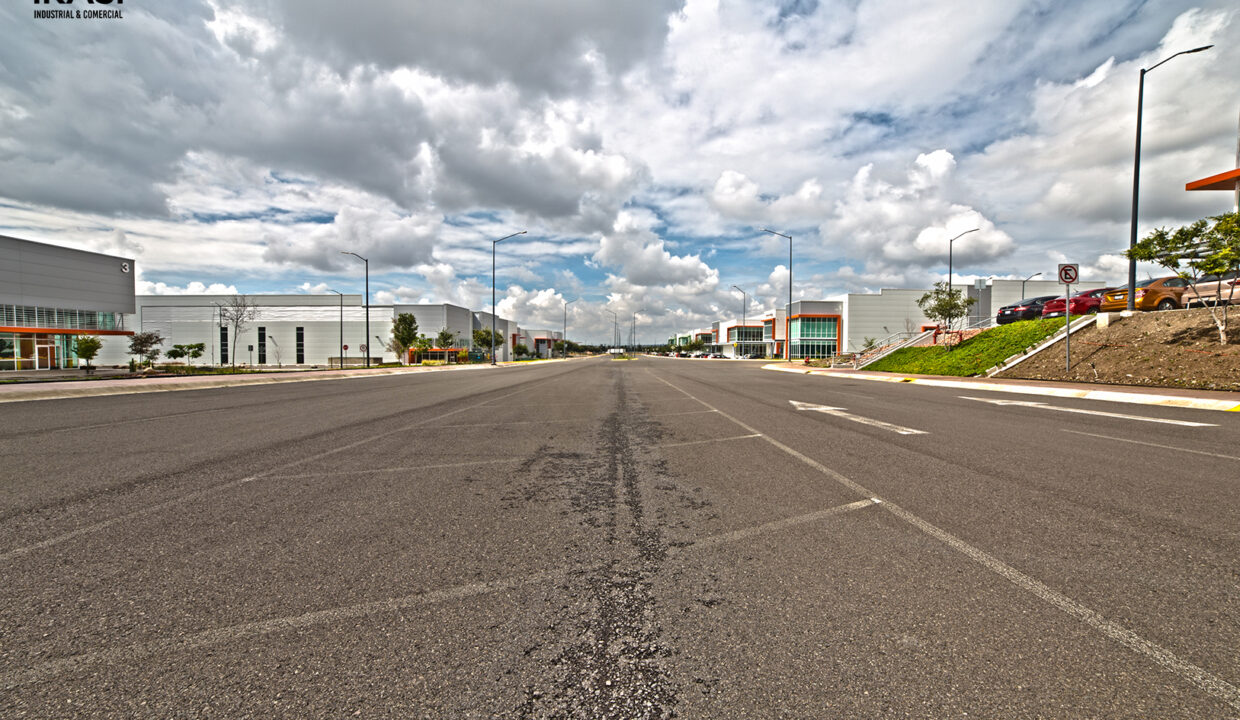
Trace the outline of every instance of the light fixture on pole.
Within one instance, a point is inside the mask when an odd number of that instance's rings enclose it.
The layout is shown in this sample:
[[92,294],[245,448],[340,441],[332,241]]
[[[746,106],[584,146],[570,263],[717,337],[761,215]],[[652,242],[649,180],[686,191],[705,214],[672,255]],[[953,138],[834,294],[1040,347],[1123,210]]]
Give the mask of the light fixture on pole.
[[[1142,68],[1139,74],[1139,84],[1135,144],[1133,189],[1130,228],[1130,252],[1137,244],[1138,205],[1141,149],[1143,99],[1144,78],[1146,74],[1159,66],[1180,55],[1196,53],[1210,49],[1214,45],[1206,45],[1189,50],[1178,52],[1166,58],[1148,69]],[[1126,309],[1133,312],[1135,306],[1136,262],[1131,256],[1129,260]]]
[[498,243],[515,236],[525,234],[526,230],[523,230],[500,238],[496,240],[492,240],[492,324],[491,343],[491,364],[496,366],[495,349],[496,315],[495,276],[495,248]]
[[605,311],[611,313],[613,316],[613,330],[612,347],[615,348],[619,344],[618,325],[618,316],[615,312],[605,308]]
[[977,231],[981,228],[972,228],[974,229],[967,230],[957,235],[949,240],[949,275],[947,289],[950,294],[952,287],[952,250],[954,241],[966,234]]
[[563,350],[563,356],[566,360],[568,356],[567,331],[567,309],[568,305],[581,298],[576,298],[564,302],[564,324],[562,336]]
[[640,308],[632,313],[630,341],[630,349],[636,350],[637,342],[636,344],[635,321],[636,315],[644,310],[644,308]]
[[1035,277],[1042,275],[1044,273],[1038,272],[1022,280],[1022,285],[1021,300],[1025,299],[1025,283]]
[[737,342],[737,351],[734,357],[738,357],[743,353],[739,352],[743,349],[742,340],[742,334],[746,325],[747,293],[735,284],[731,287],[742,293],[743,298],[742,305],[742,325],[737,330],[736,336]]
[[785,238],[789,241],[789,294],[785,320],[786,327],[785,336],[785,359],[790,361],[791,357],[791,345],[789,336],[791,327],[789,315],[792,311],[792,291],[793,275],[792,260],[793,247],[792,236],[784,234],[764,228],[763,227],[762,231]]
[[340,355],[338,365],[343,370],[344,355],[343,344],[343,293],[330,289],[327,291],[337,294],[339,297],[340,311],[339,334],[339,351]]
[[[369,338],[369,301],[368,278],[368,259],[363,257],[356,253],[347,251],[341,251],[342,254],[353,255],[364,262],[365,270],[365,331],[364,338]],[[365,355],[365,367],[370,368],[370,354],[369,349],[365,344],[361,347],[366,348]]]

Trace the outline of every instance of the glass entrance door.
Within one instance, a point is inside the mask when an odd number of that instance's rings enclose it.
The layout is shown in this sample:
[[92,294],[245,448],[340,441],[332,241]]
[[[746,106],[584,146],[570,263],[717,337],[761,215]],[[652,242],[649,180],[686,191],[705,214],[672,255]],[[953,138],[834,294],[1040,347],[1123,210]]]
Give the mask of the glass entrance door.
[[55,336],[41,334],[36,336],[36,365],[35,369],[39,370],[60,368],[60,353],[55,340]]

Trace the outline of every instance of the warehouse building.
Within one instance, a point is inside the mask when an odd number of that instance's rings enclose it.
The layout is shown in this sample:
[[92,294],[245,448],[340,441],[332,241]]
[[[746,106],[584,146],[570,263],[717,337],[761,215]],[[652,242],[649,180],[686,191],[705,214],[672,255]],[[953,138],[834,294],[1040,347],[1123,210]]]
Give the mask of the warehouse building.
[[72,249],[0,235],[0,371],[39,370],[78,367],[74,340],[81,335],[100,336],[122,342],[134,332],[125,319],[135,311],[134,259]]

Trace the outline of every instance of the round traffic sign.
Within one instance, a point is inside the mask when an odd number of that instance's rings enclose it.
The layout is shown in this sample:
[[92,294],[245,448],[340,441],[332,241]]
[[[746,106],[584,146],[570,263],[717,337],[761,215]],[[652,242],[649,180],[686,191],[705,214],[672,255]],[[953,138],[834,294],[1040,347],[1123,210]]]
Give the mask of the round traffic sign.
[[349,348],[349,346],[347,345],[343,345],[343,350],[347,351]]

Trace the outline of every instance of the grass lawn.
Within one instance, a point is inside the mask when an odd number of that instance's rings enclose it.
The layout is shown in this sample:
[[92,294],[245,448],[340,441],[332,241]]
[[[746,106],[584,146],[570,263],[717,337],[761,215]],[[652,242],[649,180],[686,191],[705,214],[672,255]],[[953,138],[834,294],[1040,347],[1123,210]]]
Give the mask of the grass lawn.
[[866,370],[900,373],[955,376],[971,376],[980,374],[1009,357],[1049,337],[1062,328],[1065,322],[1063,317],[1043,320],[1022,321],[992,328],[969,339],[949,351],[941,346],[903,348],[864,368]]

